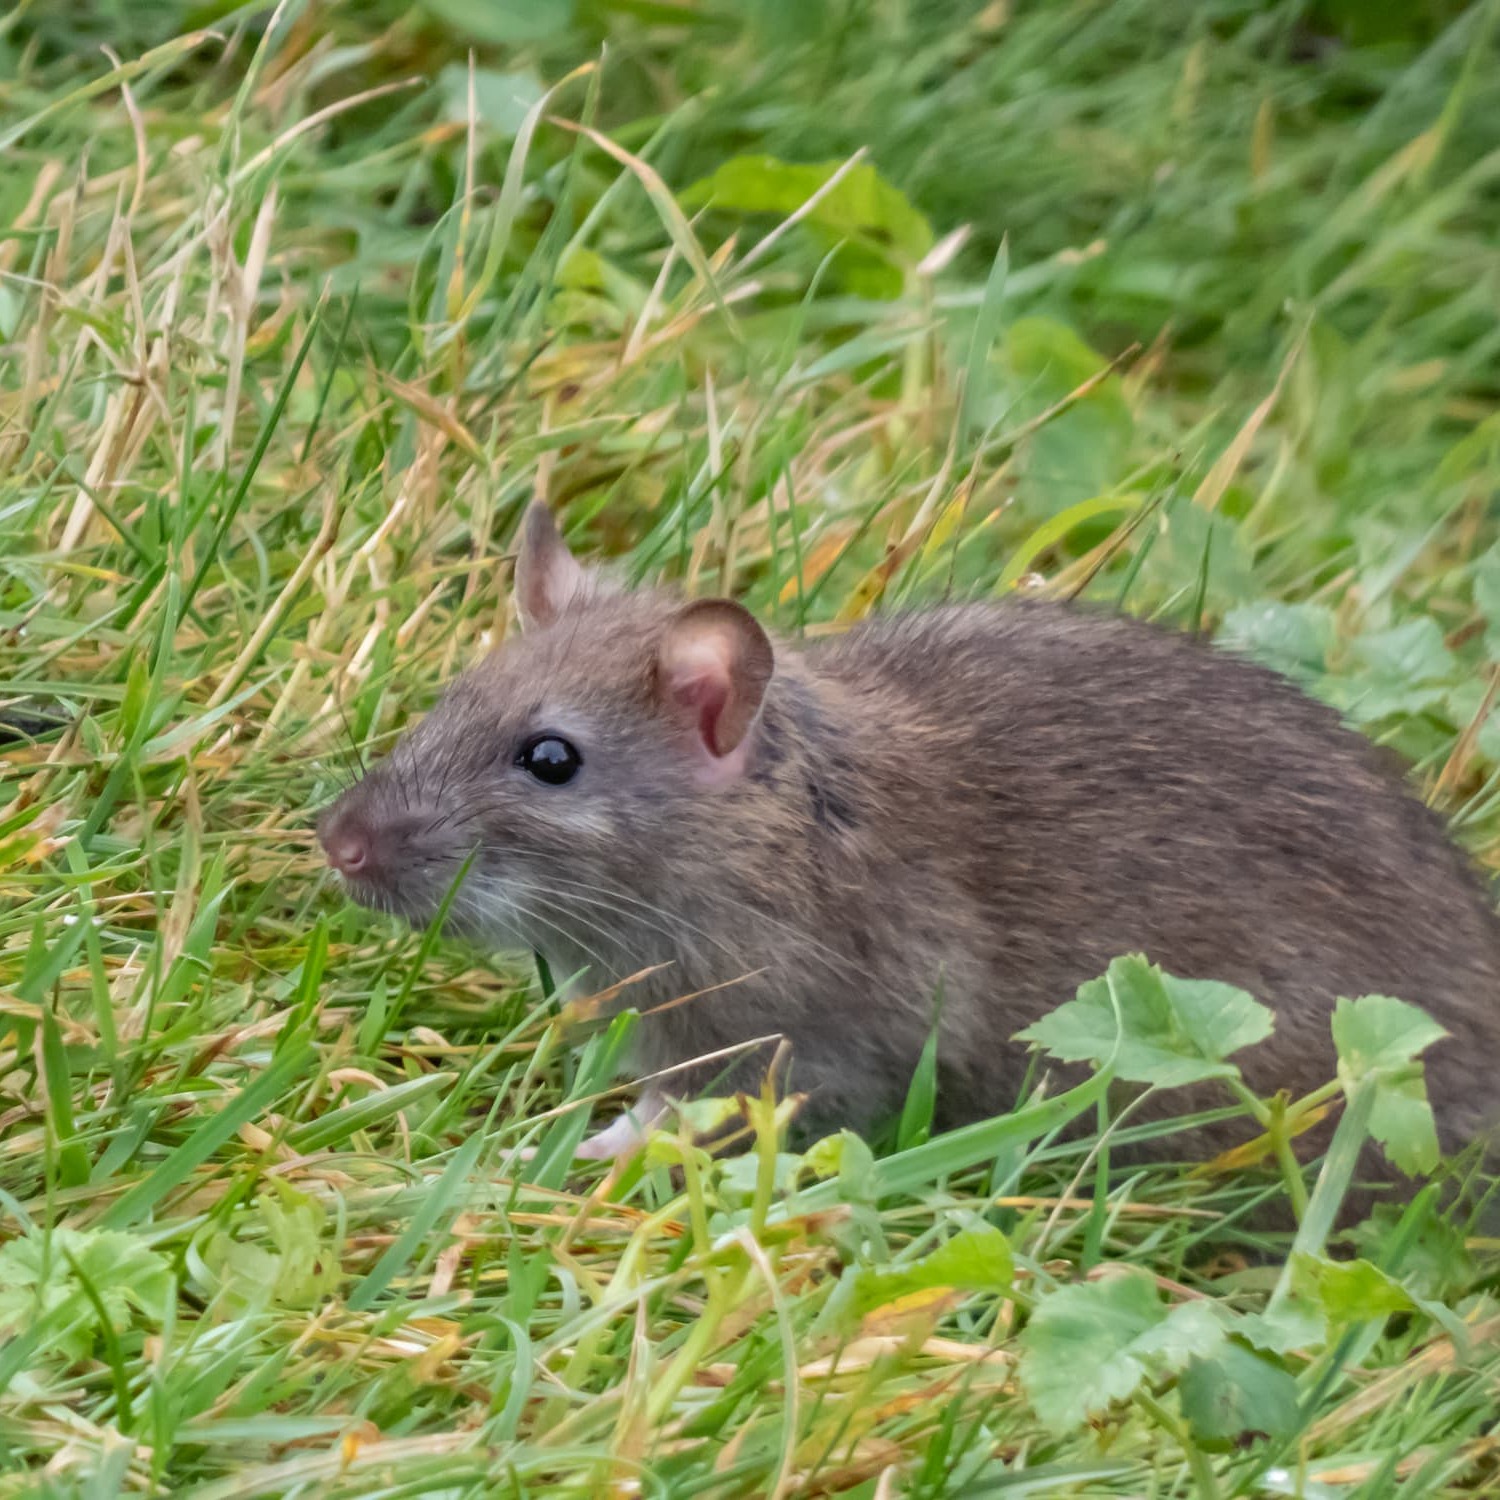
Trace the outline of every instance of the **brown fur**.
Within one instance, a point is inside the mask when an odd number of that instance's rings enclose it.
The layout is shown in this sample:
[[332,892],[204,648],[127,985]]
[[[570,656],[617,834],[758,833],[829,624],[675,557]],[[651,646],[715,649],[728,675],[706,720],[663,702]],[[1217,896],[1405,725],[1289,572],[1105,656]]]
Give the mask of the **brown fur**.
[[[536,947],[559,976],[587,968],[591,988],[660,961],[671,965],[626,996],[639,1007],[754,975],[644,1021],[638,1067],[652,1070],[775,1031],[793,1044],[793,1086],[808,1092],[815,1121],[864,1127],[900,1107],[942,986],[940,1113],[950,1123],[1012,1106],[1027,1060],[1014,1035],[1126,952],[1141,950],[1172,973],[1239,984],[1276,1011],[1274,1037],[1240,1057],[1253,1088],[1308,1091],[1335,1075],[1328,1016],[1336,996],[1392,993],[1424,1007],[1453,1034],[1428,1056],[1429,1086],[1449,1148],[1490,1124],[1500,1040],[1500,929],[1480,884],[1432,814],[1383,769],[1372,746],[1280,677],[1189,639],[1132,621],[1037,604],[957,607],[875,621],[806,651],[776,644],[774,673],[742,747],[741,771],[711,785],[694,778],[693,726],[663,701],[657,666],[680,604],[664,594],[588,591],[459,679],[432,713],[324,819],[323,836],[358,828],[376,854],[354,895],[418,921],[430,916],[471,850],[475,864],[455,907],[457,923],[493,945]],[[582,749],[584,770],[569,786],[540,786],[514,764],[517,745],[542,728],[563,731]]]

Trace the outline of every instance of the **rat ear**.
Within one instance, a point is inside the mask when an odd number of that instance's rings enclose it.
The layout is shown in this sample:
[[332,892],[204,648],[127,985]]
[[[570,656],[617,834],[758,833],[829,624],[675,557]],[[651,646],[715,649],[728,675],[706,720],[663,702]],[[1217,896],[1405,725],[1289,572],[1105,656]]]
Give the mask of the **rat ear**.
[[537,500],[529,506],[522,520],[520,544],[515,566],[514,592],[523,629],[544,627],[554,622],[570,602],[588,590],[588,578],[584,569],[571,554],[545,502]]
[[746,738],[757,716],[774,669],[774,650],[764,630],[748,611],[730,600],[703,600],[685,606],[672,617],[659,648],[656,669],[658,691],[669,712],[685,721],[694,731],[715,780],[737,776],[743,768]]

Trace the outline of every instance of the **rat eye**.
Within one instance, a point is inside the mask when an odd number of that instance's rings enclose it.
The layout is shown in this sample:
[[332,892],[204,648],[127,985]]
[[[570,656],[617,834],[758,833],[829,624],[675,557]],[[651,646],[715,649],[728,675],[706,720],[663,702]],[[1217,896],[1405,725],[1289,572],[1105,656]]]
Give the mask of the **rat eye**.
[[562,785],[573,779],[582,765],[581,756],[572,743],[556,734],[541,734],[527,741],[521,750],[516,763],[537,779],[549,785]]

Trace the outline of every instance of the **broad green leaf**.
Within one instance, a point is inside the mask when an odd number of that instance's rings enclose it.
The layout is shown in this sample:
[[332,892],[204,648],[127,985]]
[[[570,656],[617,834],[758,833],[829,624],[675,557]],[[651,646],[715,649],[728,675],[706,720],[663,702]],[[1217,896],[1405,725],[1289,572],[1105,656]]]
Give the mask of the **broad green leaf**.
[[420,0],[421,8],[457,36],[485,43],[516,45],[546,40],[564,34],[571,25],[575,0]]
[[1285,1296],[1262,1311],[1245,1314],[1235,1322],[1234,1331],[1259,1349],[1278,1354],[1320,1348],[1327,1340],[1327,1321],[1319,1304],[1293,1287]]
[[[761,1162],[757,1152],[746,1151],[724,1157],[716,1162],[719,1199],[726,1206],[738,1209],[752,1202],[757,1188]],[[803,1164],[803,1158],[793,1153],[778,1152],[774,1158],[773,1189],[777,1196],[785,1195]]]
[[1338,1054],[1340,1076],[1349,1084],[1366,1076],[1406,1070],[1424,1050],[1449,1034],[1417,1006],[1390,996],[1370,995],[1357,999],[1338,999],[1332,1018],[1332,1031]]
[[[530,71],[508,72],[477,68],[473,77],[474,106],[478,119],[502,139],[514,139],[521,129],[528,113],[545,93],[544,85]],[[444,111],[449,121],[467,121],[469,108],[469,69],[457,64],[450,64],[439,73],[439,85],[444,101]]]
[[[1447,717],[1452,724],[1468,726],[1479,713],[1488,689],[1488,682],[1476,676],[1462,680],[1450,689],[1447,696]],[[1480,722],[1476,743],[1480,756],[1492,765],[1500,761],[1500,709],[1493,704]],[[1485,641],[1485,651],[1491,662],[1500,662],[1500,630],[1492,626]]]
[[1301,1421],[1296,1380],[1275,1361],[1229,1339],[1213,1357],[1193,1360],[1182,1374],[1178,1389],[1183,1412],[1196,1439],[1208,1443],[1234,1443],[1251,1436],[1281,1437],[1296,1432]]
[[1102,1064],[1115,1055],[1117,1076],[1131,1081],[1178,1087],[1201,1080],[1236,1075],[1236,1067],[1225,1060],[1237,1050],[1263,1040],[1272,1032],[1273,1014],[1243,991],[1214,981],[1183,980],[1167,974],[1138,954],[1115,959],[1104,977],[1080,986],[1077,997],[1018,1034],[1021,1040],[1038,1043],[1061,1060]]
[[1174,1306],[1155,1327],[1146,1331],[1136,1340],[1133,1352],[1154,1369],[1178,1370],[1190,1360],[1219,1347],[1224,1337],[1224,1329],[1213,1305],[1208,1300],[1189,1300]]
[[[859,162],[843,174],[838,183],[812,207],[805,222],[817,224],[839,236],[865,239],[912,263],[933,247],[932,229],[925,217],[868,162]],[[771,156],[738,156],[724,163],[711,176],[690,186],[681,196],[685,209],[708,205],[727,210],[788,215],[798,210],[845,165],[840,160],[814,164],[790,163]]]
[[[131,1233],[102,1230],[75,1230],[59,1226],[49,1233],[36,1231],[0,1247],[0,1329],[13,1334],[21,1332],[80,1291],[80,1281],[68,1257],[92,1286],[115,1330],[127,1326],[132,1309],[152,1314],[159,1312],[174,1288],[168,1261]],[[75,1324],[56,1342],[69,1358],[82,1358],[90,1351],[98,1325],[92,1300],[80,1302],[87,1311],[81,1324]]]
[[1058,319],[1035,315],[1019,318],[1007,329],[996,359],[1005,373],[984,414],[1004,432],[1047,418],[1026,435],[1018,453],[1028,504],[1049,516],[1096,496],[1112,493],[1130,476],[1129,452],[1135,425],[1117,378],[1107,376],[1079,395],[1080,387],[1099,376],[1108,362],[1071,327]]
[[1368,1218],[1350,1232],[1354,1247],[1364,1258],[1375,1260],[1399,1272],[1403,1285],[1424,1296],[1455,1300],[1473,1281],[1476,1268],[1461,1227],[1438,1211],[1438,1194],[1431,1187],[1420,1192],[1408,1204],[1379,1203]]
[[1434,1172],[1440,1161],[1440,1145],[1424,1077],[1414,1076],[1382,1082],[1378,1085],[1369,1120],[1369,1133],[1379,1142],[1390,1161],[1409,1176],[1422,1176]]
[[1292,1285],[1295,1291],[1321,1308],[1331,1324],[1347,1324],[1414,1310],[1415,1303],[1402,1285],[1370,1262],[1362,1259],[1338,1262],[1298,1252],[1293,1256]]
[[1500,631],[1500,545],[1492,547],[1479,558],[1474,567],[1473,588],[1473,602],[1483,615],[1492,630]]
[[1353,719],[1361,724],[1373,724],[1394,716],[1416,714],[1440,707],[1447,687],[1463,677],[1458,662],[1446,645],[1441,628],[1430,617],[1422,617],[1357,638],[1351,650],[1356,669],[1327,678],[1320,692]]
[[1196,1359],[1212,1358],[1224,1345],[1226,1334],[1209,1305],[1192,1301],[1167,1309],[1147,1276],[1133,1272],[1062,1289],[1040,1300],[1021,1336],[1020,1379],[1030,1402],[1046,1426],[1064,1433],[1133,1393],[1148,1379],[1180,1370]]
[[873,1310],[919,1292],[940,1288],[977,1292],[1001,1292],[1010,1286],[1014,1272],[1009,1242],[999,1229],[985,1224],[962,1230],[919,1261],[897,1266],[860,1266],[846,1273],[835,1296],[837,1307],[830,1312],[842,1323],[857,1322]]
[[839,1201],[854,1204],[874,1203],[876,1195],[874,1176],[874,1156],[868,1144],[857,1134],[848,1130],[841,1130],[814,1143],[802,1157],[803,1167],[818,1178],[827,1179],[836,1177]]
[[1352,649],[1354,658],[1376,676],[1401,683],[1443,682],[1454,676],[1457,668],[1456,660],[1445,643],[1442,630],[1434,618],[1423,616],[1382,631],[1368,633],[1357,638]]
[[242,1306],[266,1299],[272,1307],[311,1307],[328,1295],[339,1283],[341,1268],[335,1247],[325,1238],[326,1212],[318,1200],[297,1191],[279,1178],[272,1178],[273,1192],[260,1198],[258,1206],[271,1245],[242,1240],[224,1231],[214,1236],[204,1252],[204,1262],[218,1277],[232,1304]]
[[1372,995],[1356,1000],[1339,999],[1331,1023],[1339,1060],[1339,1076],[1347,1091],[1363,1078],[1374,1077],[1376,1090],[1368,1128],[1396,1167],[1413,1176],[1432,1172],[1439,1162],[1439,1144],[1425,1083],[1416,1062],[1420,1053],[1448,1033],[1420,1009],[1394,997]]
[[[914,266],[935,243],[931,225],[900,190],[889,184],[869,162],[860,162],[844,171],[837,182],[806,212],[801,225],[827,248],[846,246],[843,275],[854,291],[877,298],[898,296],[905,281],[902,272]],[[729,159],[710,176],[690,185],[679,198],[688,212],[709,205],[726,212],[771,214],[784,218],[800,210],[846,163],[791,163],[770,155],[746,155]]]
[[1220,644],[1285,675],[1305,680],[1323,672],[1335,638],[1333,613],[1328,607],[1307,602],[1294,604],[1268,600],[1234,607],[1226,615],[1218,638]]

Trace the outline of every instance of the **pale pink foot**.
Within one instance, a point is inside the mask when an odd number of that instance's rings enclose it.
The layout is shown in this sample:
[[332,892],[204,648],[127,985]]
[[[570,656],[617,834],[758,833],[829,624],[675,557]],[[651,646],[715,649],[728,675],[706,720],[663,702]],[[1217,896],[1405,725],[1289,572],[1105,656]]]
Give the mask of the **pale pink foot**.
[[603,1130],[584,1140],[575,1150],[575,1157],[591,1160],[626,1160],[643,1147],[651,1130],[667,1113],[663,1102],[649,1093],[641,1098],[633,1109],[628,1110]]

